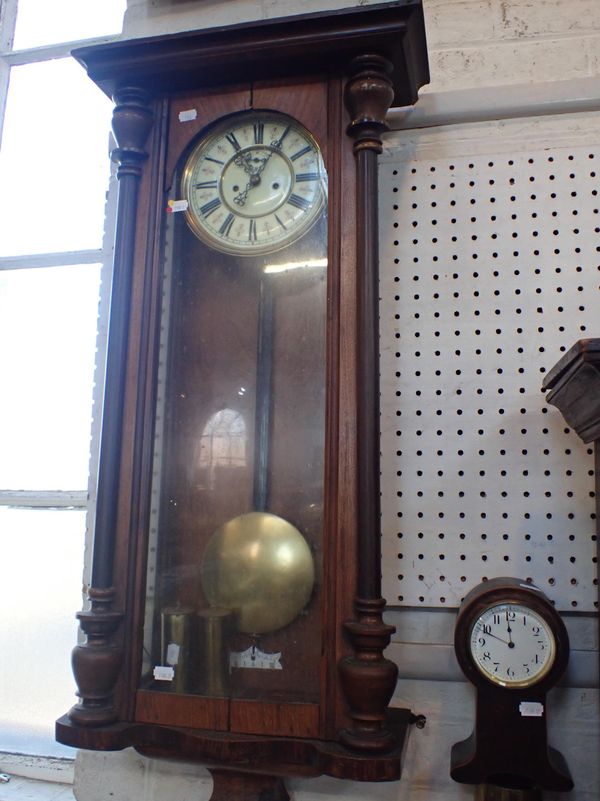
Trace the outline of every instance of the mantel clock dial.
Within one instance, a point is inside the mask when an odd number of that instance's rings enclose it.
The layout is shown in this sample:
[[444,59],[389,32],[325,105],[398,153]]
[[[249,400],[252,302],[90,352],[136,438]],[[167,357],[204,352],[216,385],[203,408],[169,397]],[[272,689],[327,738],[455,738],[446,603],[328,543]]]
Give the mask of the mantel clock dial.
[[556,657],[556,640],[550,623],[526,604],[508,601],[487,606],[473,621],[469,641],[470,653],[474,664],[484,677],[496,686],[507,688],[526,688],[536,685],[551,669]]
[[325,176],[320,150],[315,140],[301,124],[287,116],[275,113],[251,111],[237,114],[220,121],[194,148],[187,161],[183,172],[182,193],[188,204],[186,215],[189,225],[198,237],[212,247],[225,253],[244,255],[259,255],[283,248],[303,236],[316,221],[325,201]]

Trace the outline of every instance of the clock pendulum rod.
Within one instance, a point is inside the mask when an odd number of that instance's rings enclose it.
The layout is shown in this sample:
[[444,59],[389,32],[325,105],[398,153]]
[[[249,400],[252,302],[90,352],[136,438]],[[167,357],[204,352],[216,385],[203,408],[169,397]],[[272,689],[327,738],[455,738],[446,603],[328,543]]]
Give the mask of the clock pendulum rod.
[[272,282],[270,276],[261,276],[259,289],[257,359],[255,402],[255,440],[252,509],[258,512],[266,512],[269,501],[269,475],[272,404],[273,337],[273,325],[274,303]]
[[[339,666],[342,685],[351,709],[352,725],[340,733],[341,740],[349,747],[376,752],[389,749],[395,740],[386,723],[386,710],[395,688],[398,670],[395,664],[383,657],[383,650],[389,643],[395,627],[384,624],[382,618],[385,602],[381,595],[381,573],[379,461],[379,438],[378,221],[377,195],[378,191],[377,158],[382,149],[381,135],[387,128],[385,117],[395,95],[390,77],[391,64],[380,55],[365,55],[354,58],[350,66],[350,75],[345,92],[345,103],[351,119],[347,132],[352,139],[356,164],[357,288],[357,399],[358,569],[355,619],[346,623],[345,627],[354,649],[354,656],[342,659]],[[364,684],[369,682],[372,692],[369,702],[365,702]]]
[[114,722],[118,716],[112,697],[122,660],[121,650],[111,641],[123,617],[122,612],[111,609],[115,593],[113,585],[113,565],[119,495],[122,426],[127,372],[126,368],[129,342],[128,331],[131,308],[135,233],[139,186],[143,165],[148,155],[144,148],[153,123],[147,91],[133,87],[116,90],[112,128],[118,145],[111,157],[118,163],[117,176],[119,184],[117,225],[114,250],[108,349],[105,383],[93,553],[92,581],[88,592],[91,608],[76,615],[87,638],[86,644],[74,648],[72,658],[73,670],[80,700],[68,713],[71,720],[82,725],[97,726]]
[[[260,635],[282,628],[296,618],[310,598],[314,583],[314,563],[311,551],[302,533],[285,519],[269,511],[270,493],[271,432],[273,407],[272,387],[274,348],[274,289],[272,276],[261,276],[259,284],[256,362],[254,461],[252,496],[252,511],[229,519],[213,533],[204,551],[202,573],[204,592],[211,607],[236,610],[236,625],[239,632],[249,635],[256,647]],[[238,582],[240,569],[244,572],[245,582]]]

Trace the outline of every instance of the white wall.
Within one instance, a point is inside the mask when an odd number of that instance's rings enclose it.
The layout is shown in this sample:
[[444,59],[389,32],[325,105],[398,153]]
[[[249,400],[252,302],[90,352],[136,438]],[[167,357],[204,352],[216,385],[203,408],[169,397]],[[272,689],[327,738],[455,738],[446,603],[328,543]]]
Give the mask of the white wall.
[[[552,82],[591,79],[600,75],[600,0],[424,0],[432,80],[423,94],[437,93],[451,108],[454,91],[489,87],[488,102],[493,106],[493,86],[507,98],[506,86],[512,86],[519,97],[527,96],[527,86],[552,94]],[[427,716],[427,728],[410,733],[403,780],[399,783],[364,785],[325,778],[288,781],[288,786],[297,801],[323,801],[342,797],[364,801],[457,801],[473,797],[473,789],[452,783],[448,775],[450,745],[471,733],[474,699],[469,685],[457,680],[450,652],[452,613],[443,611],[443,625],[422,627],[436,631],[436,638],[419,637],[420,622],[399,631],[391,652],[399,659],[402,678],[398,685],[395,701]],[[178,801],[202,801],[210,796],[210,778],[202,767],[147,760],[130,751],[112,754],[79,753],[76,769],[75,791],[78,801],[153,801],[168,798]],[[129,0],[124,29],[127,35],[140,36],[370,3],[327,0],[205,0],[201,2],[174,0]],[[551,743],[565,753],[576,781],[576,791],[569,797],[581,801],[597,801],[599,781],[597,760],[588,757],[597,754],[600,739],[597,688],[571,686],[557,689],[550,698]],[[465,124],[389,136],[385,158],[393,157],[395,149],[436,147],[440,153],[458,140],[480,142],[491,136],[500,139],[539,136],[547,143],[568,134],[583,142],[600,141],[600,115],[592,111],[553,119],[484,124],[477,130]],[[586,674],[585,665],[594,665],[598,646],[595,626],[588,617],[571,626],[584,670],[573,673],[573,684]],[[428,641],[415,660],[403,656],[402,637],[411,641],[405,652],[410,655],[424,638]],[[427,679],[415,678],[415,664],[429,664]],[[435,674],[440,652],[448,659],[448,671]],[[403,619],[401,613],[394,613],[395,623]]]

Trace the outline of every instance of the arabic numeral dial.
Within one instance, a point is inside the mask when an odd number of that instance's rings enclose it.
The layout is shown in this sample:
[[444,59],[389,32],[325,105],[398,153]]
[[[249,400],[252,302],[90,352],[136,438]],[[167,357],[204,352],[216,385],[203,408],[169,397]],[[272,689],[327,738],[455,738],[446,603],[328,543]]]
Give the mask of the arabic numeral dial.
[[496,685],[511,688],[529,687],[540,681],[548,672],[553,665],[556,654],[556,644],[551,628],[541,615],[523,604],[506,602],[493,605],[487,608],[476,617],[471,628],[469,647],[472,660],[476,668],[491,682]]

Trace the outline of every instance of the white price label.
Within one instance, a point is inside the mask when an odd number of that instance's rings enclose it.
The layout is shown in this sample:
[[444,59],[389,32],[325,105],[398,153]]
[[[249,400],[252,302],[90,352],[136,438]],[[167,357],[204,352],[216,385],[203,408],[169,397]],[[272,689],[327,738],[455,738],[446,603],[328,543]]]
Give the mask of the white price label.
[[153,672],[154,679],[158,681],[173,681],[175,674],[174,668],[170,666],[155,666]]
[[180,646],[175,643],[169,643],[167,649],[166,660],[167,664],[172,666],[177,665],[179,660]]
[[180,122],[194,121],[197,117],[197,111],[194,107],[193,109],[189,109],[180,111],[178,117]]
[[543,717],[544,708],[543,704],[538,702],[528,702],[524,701],[519,704],[519,711],[521,716],[528,717]]
[[168,200],[167,211],[169,213],[173,213],[185,211],[188,209],[188,202],[185,198],[180,200]]

